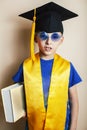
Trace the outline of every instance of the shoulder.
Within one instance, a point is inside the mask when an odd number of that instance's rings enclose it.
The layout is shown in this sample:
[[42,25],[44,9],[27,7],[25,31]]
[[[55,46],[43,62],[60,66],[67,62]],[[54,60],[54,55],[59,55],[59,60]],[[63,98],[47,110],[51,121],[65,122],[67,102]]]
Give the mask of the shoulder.
[[[23,64],[30,62],[32,63],[33,62],[31,57],[27,57],[29,58],[25,59]],[[35,59],[41,58],[39,56],[39,53],[36,53],[35,55]]]
[[31,60],[31,57],[27,58],[26,58],[23,63],[23,64],[26,63]]
[[55,54],[56,59],[59,60],[63,61],[67,63],[70,63],[70,61],[63,57],[58,54]]

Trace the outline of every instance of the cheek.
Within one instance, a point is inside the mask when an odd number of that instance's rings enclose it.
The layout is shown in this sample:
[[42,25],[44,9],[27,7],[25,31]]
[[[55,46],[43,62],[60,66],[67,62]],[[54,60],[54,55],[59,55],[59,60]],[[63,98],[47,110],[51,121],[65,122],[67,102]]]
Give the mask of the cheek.
[[55,49],[60,45],[58,43],[54,43],[53,48]]
[[39,48],[43,48],[44,47],[44,43],[42,41],[38,41],[38,44]]
[[54,43],[54,47],[57,48],[61,43],[60,39],[59,41]]

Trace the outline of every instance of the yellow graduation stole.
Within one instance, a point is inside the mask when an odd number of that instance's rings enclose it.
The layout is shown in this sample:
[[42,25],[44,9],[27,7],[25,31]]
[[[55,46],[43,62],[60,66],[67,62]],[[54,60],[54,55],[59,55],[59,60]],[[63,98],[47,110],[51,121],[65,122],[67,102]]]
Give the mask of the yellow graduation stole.
[[66,116],[67,105],[68,95],[68,88],[70,69],[70,63],[56,54],[54,58],[54,61],[52,71],[50,87],[49,91],[48,102],[48,106],[47,111],[45,110],[44,105],[44,100],[42,83],[41,70],[40,63],[40,59],[39,54],[36,54],[35,57],[35,61],[32,60],[32,58],[28,58],[28,59],[24,61],[23,67],[24,71],[24,82],[26,99],[27,113],[29,130],[64,130],[65,126]]

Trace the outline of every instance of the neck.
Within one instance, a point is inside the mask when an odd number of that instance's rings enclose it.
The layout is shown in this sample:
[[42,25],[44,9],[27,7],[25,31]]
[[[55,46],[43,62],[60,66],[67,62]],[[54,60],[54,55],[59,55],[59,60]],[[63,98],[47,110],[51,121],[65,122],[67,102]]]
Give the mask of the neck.
[[41,59],[48,60],[54,59],[54,55],[56,54],[52,55],[54,54],[50,55],[45,55],[39,52],[39,55]]

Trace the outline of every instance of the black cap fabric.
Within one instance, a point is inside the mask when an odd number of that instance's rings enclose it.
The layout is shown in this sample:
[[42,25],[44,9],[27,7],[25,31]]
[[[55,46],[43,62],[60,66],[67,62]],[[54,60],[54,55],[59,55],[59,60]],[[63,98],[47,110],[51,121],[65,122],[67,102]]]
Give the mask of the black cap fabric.
[[[71,18],[79,16],[77,14],[70,11],[64,8],[53,2],[49,2],[51,3],[48,3],[40,7],[36,8],[36,28],[35,30],[36,32],[41,31],[46,31],[48,33],[56,32],[60,32],[63,33],[63,28],[62,21],[67,20]],[[34,12],[34,10],[32,10],[27,12],[26,12],[18,16],[20,16],[30,20],[33,20]]]

